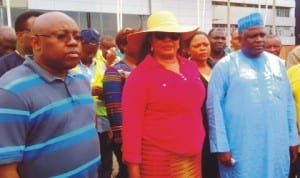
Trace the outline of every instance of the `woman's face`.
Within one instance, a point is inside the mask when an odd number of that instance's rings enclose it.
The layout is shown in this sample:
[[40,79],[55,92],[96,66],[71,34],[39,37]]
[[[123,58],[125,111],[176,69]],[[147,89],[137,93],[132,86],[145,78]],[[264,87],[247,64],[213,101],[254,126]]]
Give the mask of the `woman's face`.
[[180,34],[176,33],[160,32],[153,32],[151,36],[152,52],[154,57],[156,57],[164,59],[172,59],[177,56],[176,55],[179,48],[179,44]]
[[201,34],[196,34],[192,39],[188,47],[188,52],[191,58],[196,61],[206,61],[209,57],[211,52],[211,48],[210,43],[208,39],[205,35]]

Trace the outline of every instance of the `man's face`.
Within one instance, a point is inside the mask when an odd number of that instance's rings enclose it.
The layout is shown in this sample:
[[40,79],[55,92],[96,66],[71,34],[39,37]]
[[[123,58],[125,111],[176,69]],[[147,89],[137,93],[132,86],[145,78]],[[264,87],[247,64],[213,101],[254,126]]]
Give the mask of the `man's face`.
[[95,45],[83,43],[82,46],[82,59],[80,60],[85,61],[92,61],[92,60],[96,54],[98,49],[98,45]]
[[80,31],[78,27],[75,22],[65,19],[67,20],[61,21],[59,23],[55,23],[45,30],[38,32],[35,37],[38,41],[38,45],[35,50],[39,50],[40,57],[39,61],[41,61],[42,65],[46,66],[54,71],[62,72],[72,68],[76,66],[80,59],[81,55],[81,38]]
[[234,31],[231,35],[231,39],[230,41],[232,50],[235,51],[240,49],[241,47],[239,35],[237,31]]
[[106,59],[107,59],[107,56],[106,55],[110,52],[108,51],[116,49],[116,44],[114,40],[104,39],[103,40],[100,45],[100,48],[102,52],[103,57]]
[[251,57],[258,57],[264,50],[264,38],[266,34],[264,27],[254,27],[248,29],[243,32],[242,33],[241,37],[242,49],[245,54]]
[[278,39],[274,37],[275,38],[269,38],[265,39],[265,49],[266,51],[274,54],[275,55],[279,56],[280,54],[281,46],[281,42],[278,40],[280,39]]
[[212,51],[219,52],[224,51],[224,50],[226,46],[226,36],[224,31],[220,30],[216,30],[212,32],[209,38],[211,45],[211,47]]

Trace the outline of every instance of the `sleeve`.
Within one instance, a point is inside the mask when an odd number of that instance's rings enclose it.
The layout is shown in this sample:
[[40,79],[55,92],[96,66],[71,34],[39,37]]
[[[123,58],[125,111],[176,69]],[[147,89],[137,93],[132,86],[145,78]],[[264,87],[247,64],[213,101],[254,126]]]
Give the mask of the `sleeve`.
[[225,63],[217,63],[213,69],[210,81],[209,82],[207,92],[207,99],[206,103],[208,119],[209,129],[209,137],[211,152],[226,152],[230,151],[228,142],[224,116],[223,112],[222,104],[225,99],[227,91],[227,80],[228,72],[226,72],[226,68]]
[[296,49],[295,49],[289,53],[287,58],[286,61],[286,68],[288,69],[296,64],[299,64],[300,62],[300,58],[298,53],[300,53],[300,47],[297,48],[296,46]]
[[146,106],[146,102],[147,96],[145,79],[142,74],[142,70],[135,69],[126,80],[123,91],[122,99],[123,119],[123,160],[130,163],[140,163],[141,161],[142,132],[142,121],[144,117]]
[[118,71],[114,68],[113,67],[109,67],[106,71],[104,75],[103,84],[103,92],[109,121],[110,121],[111,128],[114,133],[114,137],[121,137],[122,121],[122,117],[121,100],[122,94],[123,80],[121,76]]
[[27,123],[28,123],[30,115],[29,112],[19,98],[6,90],[0,89],[0,99],[1,97],[0,104],[0,165],[4,164],[8,164],[16,162],[21,162],[23,157],[26,141],[26,135],[28,127]]

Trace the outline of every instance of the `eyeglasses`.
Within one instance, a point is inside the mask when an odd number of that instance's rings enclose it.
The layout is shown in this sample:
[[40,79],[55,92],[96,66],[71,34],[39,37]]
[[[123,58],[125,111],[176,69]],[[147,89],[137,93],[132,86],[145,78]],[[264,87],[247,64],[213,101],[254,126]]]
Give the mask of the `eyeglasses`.
[[161,32],[157,32],[153,33],[155,38],[159,40],[163,40],[167,38],[170,38],[171,40],[175,40],[174,41],[179,39],[180,38],[180,34],[179,33],[175,33]]
[[59,41],[66,42],[68,42],[73,38],[75,41],[80,42],[82,41],[82,36],[78,34],[75,35],[71,34],[49,34],[51,35],[43,34],[37,34],[34,36],[40,37],[55,38]]

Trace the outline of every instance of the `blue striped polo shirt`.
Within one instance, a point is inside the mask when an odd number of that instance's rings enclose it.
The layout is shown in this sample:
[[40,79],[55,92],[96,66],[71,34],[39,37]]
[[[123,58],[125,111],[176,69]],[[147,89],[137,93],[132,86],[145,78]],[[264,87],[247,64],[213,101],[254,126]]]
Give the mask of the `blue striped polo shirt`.
[[23,64],[5,73],[0,79],[0,165],[14,163],[18,162],[18,172],[21,177],[31,178],[56,177],[82,177],[97,178],[97,168],[100,162],[100,151],[98,138],[94,120],[95,116],[95,107],[93,103],[89,82],[83,75],[69,72],[64,81],[49,74],[32,60],[28,57]]

